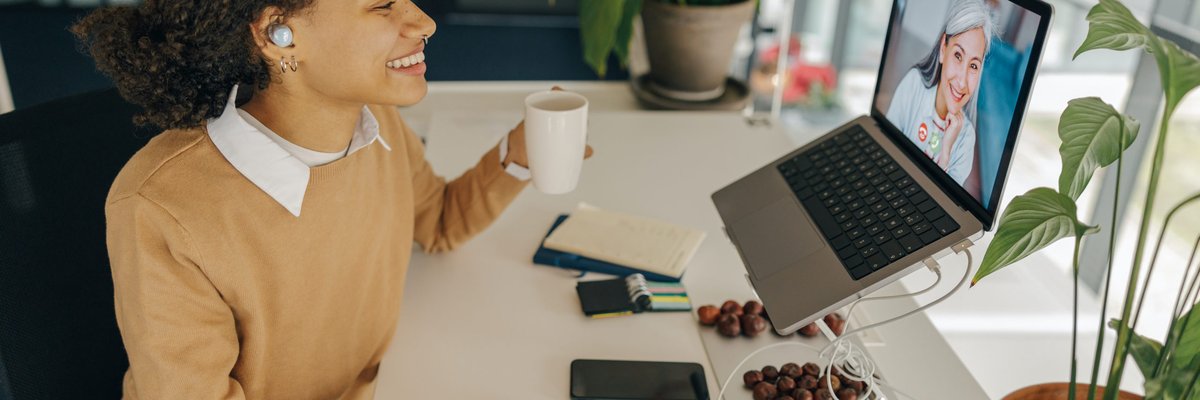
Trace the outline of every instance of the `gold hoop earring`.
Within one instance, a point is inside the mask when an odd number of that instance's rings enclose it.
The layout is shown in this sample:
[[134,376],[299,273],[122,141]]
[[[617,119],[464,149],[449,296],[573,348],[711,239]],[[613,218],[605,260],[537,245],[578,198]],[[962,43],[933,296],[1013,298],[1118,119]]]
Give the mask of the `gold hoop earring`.
[[281,56],[279,63],[280,70],[282,74],[286,73],[289,68],[292,72],[296,72],[298,69],[298,63],[294,56],[290,56],[290,62],[285,57]]

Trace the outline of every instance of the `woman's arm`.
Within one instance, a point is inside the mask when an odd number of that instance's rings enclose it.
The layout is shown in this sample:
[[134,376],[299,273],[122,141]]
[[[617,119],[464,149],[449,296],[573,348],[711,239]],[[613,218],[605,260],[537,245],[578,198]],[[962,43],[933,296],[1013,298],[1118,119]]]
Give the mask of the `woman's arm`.
[[903,132],[908,135],[907,131],[910,127],[909,115],[911,114],[911,104],[916,100],[912,97],[916,97],[915,85],[919,84],[919,75],[915,69],[910,69],[897,85],[885,116]]
[[489,150],[475,166],[453,181],[448,182],[434,172],[425,158],[423,145],[415,133],[405,125],[393,107],[387,107],[380,119],[390,121],[387,125],[400,127],[410,167],[413,189],[414,239],[427,254],[452,250],[489,226],[528,184],[507,173],[501,163],[498,146]]
[[239,356],[239,344],[232,312],[201,268],[201,259],[186,231],[164,208],[137,193],[111,201],[106,207],[107,241],[113,276],[116,316],[130,364],[125,383],[125,399],[244,399],[243,387],[230,375]]
[[949,150],[948,159],[948,165],[945,167],[948,174],[960,185],[964,185],[970,172],[974,162],[975,146],[975,130],[974,125],[970,123],[969,119],[963,118],[962,126],[953,143],[944,144],[943,148]]

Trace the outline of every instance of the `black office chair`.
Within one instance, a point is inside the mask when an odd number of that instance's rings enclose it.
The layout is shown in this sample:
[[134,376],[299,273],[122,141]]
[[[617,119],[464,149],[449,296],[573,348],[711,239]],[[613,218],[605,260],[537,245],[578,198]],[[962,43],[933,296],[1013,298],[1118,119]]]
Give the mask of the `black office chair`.
[[139,109],[121,99],[114,88],[86,93],[0,115],[0,399],[120,399],[123,373],[129,365],[115,320],[112,279],[105,242],[104,203],[109,186],[124,163],[160,129],[135,126],[130,119]]

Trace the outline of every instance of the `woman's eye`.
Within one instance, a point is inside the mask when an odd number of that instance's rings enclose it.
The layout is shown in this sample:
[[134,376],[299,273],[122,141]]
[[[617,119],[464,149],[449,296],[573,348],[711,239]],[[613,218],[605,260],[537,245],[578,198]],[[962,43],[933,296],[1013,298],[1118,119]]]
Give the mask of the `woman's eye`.
[[956,60],[961,61],[962,59],[962,58],[961,54],[956,52],[955,54],[954,52],[954,56]]
[[380,6],[375,8],[375,9],[380,10],[390,10],[392,7],[396,2],[397,1],[390,1]]
[[979,65],[974,63],[973,62],[970,66],[970,68],[975,69],[973,70],[977,70],[979,69]]

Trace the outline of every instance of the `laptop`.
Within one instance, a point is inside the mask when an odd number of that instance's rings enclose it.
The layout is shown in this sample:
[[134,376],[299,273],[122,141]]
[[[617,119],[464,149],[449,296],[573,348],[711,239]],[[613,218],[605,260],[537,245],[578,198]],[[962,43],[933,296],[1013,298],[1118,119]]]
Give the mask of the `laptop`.
[[770,314],[775,330],[786,335],[922,267],[922,261],[947,255],[955,245],[980,236],[993,225],[1053,11],[1051,6],[1040,0],[896,0],[892,9],[870,112],[822,136],[715,192],[711,197],[729,236],[742,258],[750,284]]

